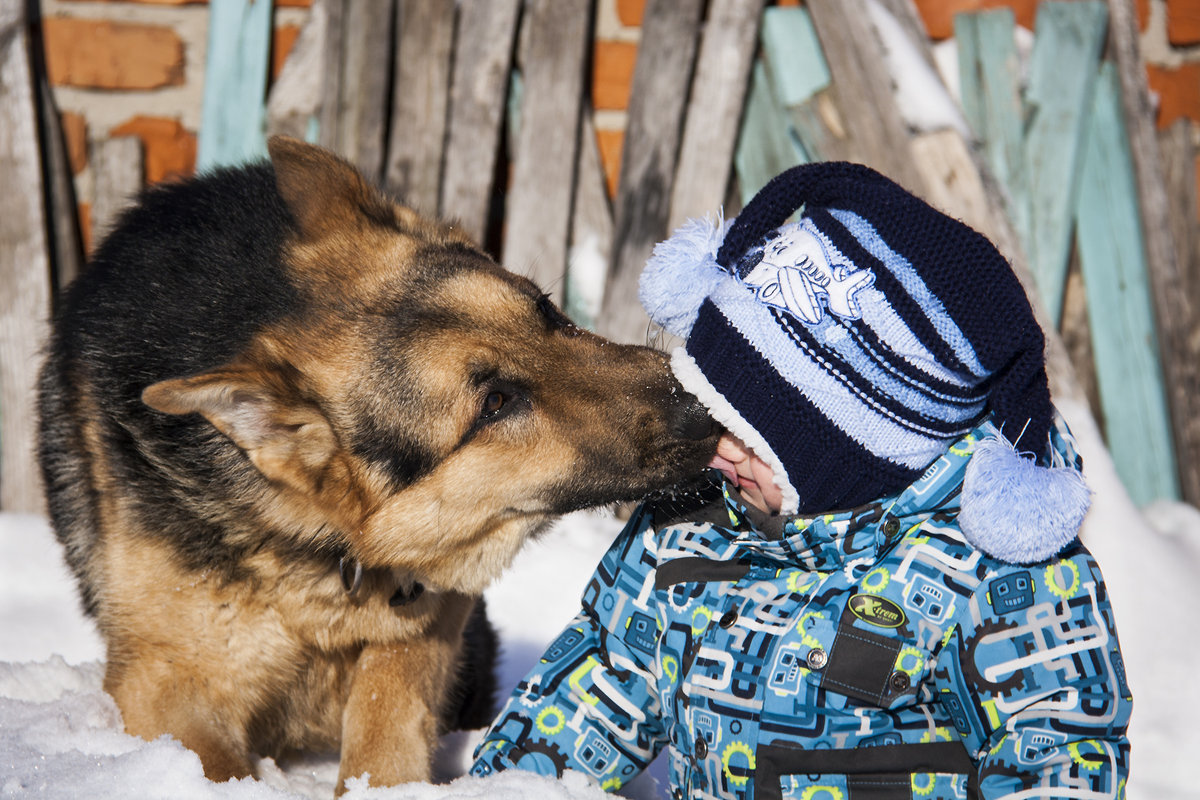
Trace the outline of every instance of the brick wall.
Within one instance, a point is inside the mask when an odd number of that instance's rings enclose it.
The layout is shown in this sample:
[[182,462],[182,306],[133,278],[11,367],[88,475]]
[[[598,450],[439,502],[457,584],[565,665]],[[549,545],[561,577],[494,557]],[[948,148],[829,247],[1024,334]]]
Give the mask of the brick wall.
[[[117,135],[137,135],[144,143],[149,182],[190,174],[194,168],[207,42],[208,9],[206,0],[42,0],[43,32],[48,72],[62,116],[81,205],[87,205],[92,191],[88,160],[89,141]],[[1150,85],[1160,98],[1159,124],[1164,127],[1180,117],[1200,122],[1200,0],[1136,0]],[[645,0],[598,0],[592,86],[597,135],[610,189],[616,190],[627,108]],[[952,36],[952,16],[959,11],[1004,6],[1012,7],[1019,23],[1032,28],[1038,0],[915,0],[932,39]],[[272,62],[277,73],[306,18],[311,0],[277,0]]]
[[[62,117],[63,129],[75,181],[85,243],[91,239],[88,222],[93,188],[89,159],[91,143],[112,137],[130,135],[138,137],[143,145],[148,183],[193,174],[201,112],[209,10],[206,0],[41,0],[41,27],[46,69]],[[276,0],[272,63],[276,73],[306,20],[311,0]]]

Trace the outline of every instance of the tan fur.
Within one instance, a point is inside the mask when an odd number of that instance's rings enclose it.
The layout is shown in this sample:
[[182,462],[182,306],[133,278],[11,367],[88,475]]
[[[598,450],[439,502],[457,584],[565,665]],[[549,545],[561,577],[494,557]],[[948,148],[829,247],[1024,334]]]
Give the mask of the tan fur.
[[[144,447],[141,455],[182,489],[191,487],[195,514],[221,526],[225,544],[246,550],[233,566],[197,566],[148,519],[134,492],[117,480],[117,457],[98,424],[86,423],[82,442],[97,502],[95,546],[80,578],[96,596],[97,621],[108,647],[105,687],[121,707],[127,731],[151,739],[168,732],[196,752],[213,781],[252,775],[254,754],[341,747],[340,793],[347,779],[369,771],[372,785],[430,779],[430,758],[460,662],[464,626],[480,592],[507,566],[523,543],[561,511],[667,486],[706,462],[716,435],[687,438],[673,432],[683,403],[661,353],[619,345],[548,319],[536,286],[494,265],[454,229],[385,200],[340,159],[297,141],[274,139],[271,146],[279,192],[299,226],[284,252],[289,277],[303,297],[301,311],[260,327],[249,346],[224,365],[145,386],[141,400],[161,415],[200,415],[228,440],[216,450],[218,465],[241,486],[237,498],[215,498],[165,451]],[[429,465],[406,484],[354,441],[366,419],[379,427],[379,438],[407,437]],[[517,410],[493,425],[479,422],[489,395],[511,386]],[[366,568],[361,587],[348,594],[331,552],[343,552]],[[426,591],[414,602],[394,608],[388,598],[419,581]],[[101,413],[82,382],[81,419]]]

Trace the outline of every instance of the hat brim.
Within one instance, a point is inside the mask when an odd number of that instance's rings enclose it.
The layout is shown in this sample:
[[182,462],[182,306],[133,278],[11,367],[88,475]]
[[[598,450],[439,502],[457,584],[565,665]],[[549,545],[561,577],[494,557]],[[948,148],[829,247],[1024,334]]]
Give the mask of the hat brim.
[[780,490],[782,499],[780,513],[787,515],[797,514],[799,504],[799,497],[786,472],[781,461],[764,438],[707,379],[693,358],[680,346],[673,351],[671,357],[671,368],[677,380],[707,408],[711,416],[731,433],[739,438],[758,457],[770,467],[776,487]]

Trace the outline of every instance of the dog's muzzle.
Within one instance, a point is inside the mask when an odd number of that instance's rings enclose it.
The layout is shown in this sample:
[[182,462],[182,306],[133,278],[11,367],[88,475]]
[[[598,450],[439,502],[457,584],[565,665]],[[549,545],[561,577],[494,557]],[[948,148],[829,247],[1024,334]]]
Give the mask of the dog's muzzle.
[[683,401],[673,408],[674,418],[671,425],[671,431],[680,438],[699,441],[707,438],[717,431],[717,424],[710,416],[706,408],[693,396],[688,393]]

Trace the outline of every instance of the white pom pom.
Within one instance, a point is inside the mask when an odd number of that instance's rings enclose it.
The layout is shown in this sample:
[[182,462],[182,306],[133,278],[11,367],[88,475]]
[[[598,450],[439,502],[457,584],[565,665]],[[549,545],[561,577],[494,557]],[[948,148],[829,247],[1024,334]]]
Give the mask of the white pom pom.
[[684,338],[688,336],[704,299],[710,295],[722,279],[731,279],[731,275],[717,264],[716,257],[728,226],[722,219],[690,219],[682,225],[666,240],[657,244],[641,275],[639,283],[639,299],[651,319],[672,334]]
[[1000,435],[980,442],[967,465],[958,520],[963,534],[972,545],[990,556],[1013,564],[1030,564],[1051,558],[1075,538],[1090,505],[1091,493],[1080,473],[1070,467],[1042,467],[1018,454],[1012,444]]

